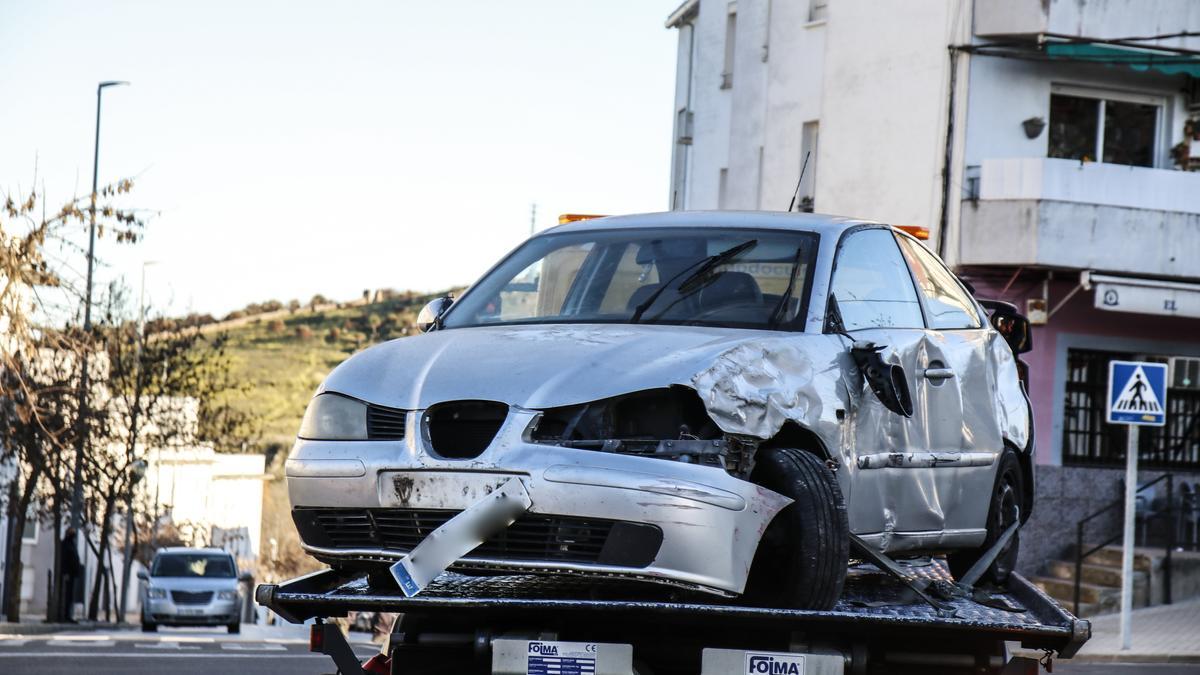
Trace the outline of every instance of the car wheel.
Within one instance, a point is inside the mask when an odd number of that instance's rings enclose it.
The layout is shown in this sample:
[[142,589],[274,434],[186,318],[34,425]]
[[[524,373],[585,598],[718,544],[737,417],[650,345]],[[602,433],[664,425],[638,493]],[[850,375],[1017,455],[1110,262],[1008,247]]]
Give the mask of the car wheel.
[[227,626],[228,634],[236,634],[240,633],[240,623],[232,623]]
[[747,600],[764,605],[820,610],[832,608],[841,594],[846,574],[849,551],[848,517],[840,487],[834,475],[821,458],[809,452],[790,448],[767,448],[759,451],[750,481],[793,499],[792,503],[778,513],[763,534],[752,564],[745,596]]
[[[1020,506],[1023,502],[1024,488],[1020,466],[1014,451],[1007,449],[1001,455],[989,508],[987,523],[987,536],[982,546],[976,549],[951,552],[947,557],[950,571],[955,579],[961,579],[984,554],[1008,527],[1012,525],[1020,515]],[[1019,551],[1019,529],[985,573],[982,578],[998,585],[1005,584],[1016,565]]]
[[157,632],[158,628],[157,624],[147,621],[143,619],[141,623],[141,630],[144,632]]

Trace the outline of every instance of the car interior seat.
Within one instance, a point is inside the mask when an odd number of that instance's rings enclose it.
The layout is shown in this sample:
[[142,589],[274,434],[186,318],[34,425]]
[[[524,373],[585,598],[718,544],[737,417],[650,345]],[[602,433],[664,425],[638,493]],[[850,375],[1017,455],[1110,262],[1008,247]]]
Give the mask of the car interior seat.
[[760,287],[752,275],[744,272],[725,271],[720,273],[699,291],[699,310],[704,312],[730,306],[758,306],[762,305],[763,296]]

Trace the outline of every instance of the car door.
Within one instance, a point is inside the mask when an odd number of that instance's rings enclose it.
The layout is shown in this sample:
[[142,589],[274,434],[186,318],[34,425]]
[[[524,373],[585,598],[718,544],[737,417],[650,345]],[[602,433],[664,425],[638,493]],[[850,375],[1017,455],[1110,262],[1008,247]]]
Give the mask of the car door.
[[936,491],[945,517],[943,546],[971,545],[982,539],[997,457],[1003,447],[994,396],[996,370],[991,361],[994,352],[990,343],[993,336],[982,309],[954,274],[919,241],[898,232],[898,242],[912,273],[924,311],[927,325],[921,358],[924,368],[919,386],[928,426],[928,447],[934,467]]
[[929,433],[916,376],[924,368],[926,333],[922,309],[908,266],[890,229],[870,228],[848,232],[839,243],[830,292],[837,316],[835,330],[843,330],[854,342],[872,342],[882,347],[884,361],[903,366],[915,407],[912,418],[892,413],[872,394],[859,377],[845,379],[852,395],[843,440],[844,473],[851,530],[884,551],[906,546],[906,538],[896,536],[900,532],[941,532],[943,521],[933,470],[905,460],[928,449]]

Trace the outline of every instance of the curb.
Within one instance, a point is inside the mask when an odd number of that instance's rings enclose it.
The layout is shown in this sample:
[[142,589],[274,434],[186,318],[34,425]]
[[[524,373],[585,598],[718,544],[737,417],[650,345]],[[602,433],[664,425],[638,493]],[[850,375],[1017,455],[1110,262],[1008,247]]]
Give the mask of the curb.
[[1124,664],[1200,664],[1200,654],[1078,654],[1074,657],[1063,661],[1071,663],[1101,663]]
[[[1113,653],[1079,653],[1068,659],[1053,657],[1056,662],[1072,664],[1092,664],[1097,663],[1120,664],[1200,664],[1200,653],[1170,654],[1161,654],[1130,652],[1126,653]],[[1035,659],[1040,659],[1044,654],[1040,651],[1033,651],[1019,648],[1010,650],[1010,655],[1014,657],[1021,656]]]

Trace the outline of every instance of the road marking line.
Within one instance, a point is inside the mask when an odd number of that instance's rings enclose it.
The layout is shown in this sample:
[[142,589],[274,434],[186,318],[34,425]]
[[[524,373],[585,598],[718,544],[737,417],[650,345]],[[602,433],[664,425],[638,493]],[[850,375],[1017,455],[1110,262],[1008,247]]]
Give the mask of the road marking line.
[[284,645],[267,643],[250,643],[226,642],[221,644],[222,650],[239,651],[287,651]]
[[29,639],[3,638],[0,641],[0,647],[22,647],[30,641]]
[[177,641],[162,641],[155,643],[135,643],[134,648],[151,649],[156,649],[185,650],[196,651],[202,648],[198,646],[183,646]]
[[116,640],[83,640],[61,639],[55,639],[47,641],[46,646],[51,648],[58,647],[87,648],[108,647],[112,647],[116,645]]

